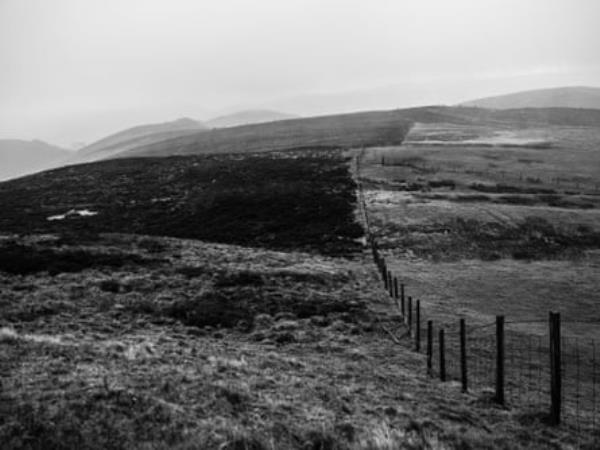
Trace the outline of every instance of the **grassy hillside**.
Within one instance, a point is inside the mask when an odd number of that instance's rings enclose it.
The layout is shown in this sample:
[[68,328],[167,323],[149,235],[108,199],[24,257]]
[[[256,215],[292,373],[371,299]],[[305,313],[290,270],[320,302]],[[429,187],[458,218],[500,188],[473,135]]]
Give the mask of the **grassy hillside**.
[[[247,450],[277,450],[495,449],[571,448],[578,443],[571,427],[548,428],[537,413],[496,408],[487,392],[475,391],[463,395],[455,385],[436,382],[425,375],[425,358],[396,344],[389,333],[399,336],[404,333],[397,314],[379,287],[370,263],[365,259],[348,260],[294,252],[284,253],[191,241],[128,235],[105,235],[93,243],[69,243],[47,236],[0,240],[0,255],[17,246],[34,260],[49,252],[59,261],[77,253],[88,256],[78,270],[37,271],[11,275],[0,270],[0,441],[3,449],[141,449],[156,448]],[[105,265],[107,257],[124,264]]]
[[[543,412],[549,400],[546,378],[548,354],[534,355],[532,348],[548,349],[548,311],[559,311],[563,321],[561,332],[563,351],[563,422],[578,426],[577,436],[599,436],[594,416],[600,405],[595,395],[598,369],[577,362],[595,360],[595,347],[600,340],[597,294],[600,284],[597,273],[600,262],[600,128],[591,127],[537,126],[533,128],[516,128],[447,124],[417,124],[411,129],[402,146],[366,150],[361,172],[370,223],[388,266],[421,302],[422,315],[447,331],[447,354],[458,355],[458,321],[463,317],[469,329],[470,376],[475,385],[492,385],[493,352],[489,352],[495,315],[504,315],[509,325],[506,330],[506,395],[511,405],[518,408],[534,405]],[[459,364],[450,365],[450,376],[459,380]],[[434,371],[441,367],[434,361]]]
[[299,116],[271,110],[247,110],[216,117],[205,122],[206,125],[211,128],[220,128],[269,122],[292,119],[298,118]]
[[[73,166],[0,184],[0,203],[4,206],[0,221],[0,232],[28,233],[65,232],[126,232],[191,238],[244,245],[274,248],[297,248],[332,253],[351,251],[358,245],[353,241],[363,233],[353,219],[355,188],[347,169],[347,161],[338,150],[319,149],[275,154],[197,156],[116,160]],[[91,217],[70,216],[62,220],[48,220],[71,210],[90,210]]]
[[360,147],[394,145],[399,145],[413,122],[431,123],[480,124],[503,126],[563,125],[568,126],[600,126],[600,110],[583,110],[564,108],[534,109],[523,109],[496,111],[479,108],[433,106],[389,111],[371,112],[288,120],[269,123],[234,127],[179,137],[154,144],[141,146],[116,155],[116,157],[163,156],[175,155],[285,150],[301,147],[317,146]]
[[600,110],[594,109],[562,108],[520,108],[501,110],[494,110],[477,107],[461,106],[456,107],[438,106],[424,107],[412,108],[398,111],[407,119],[413,122],[432,123],[446,123],[462,125],[484,125],[502,127],[561,126],[571,126],[600,127]]
[[120,157],[159,156],[216,153],[232,153],[285,150],[301,147],[309,148],[313,146],[356,147],[374,145],[383,145],[400,144],[411,123],[398,110],[389,112],[372,112],[289,120],[221,129],[173,139],[152,145],[141,147],[116,155]]
[[478,99],[463,103],[464,106],[473,106],[485,108],[496,109],[535,108],[575,108],[600,109],[600,88],[588,87],[562,87],[558,88],[532,90]]

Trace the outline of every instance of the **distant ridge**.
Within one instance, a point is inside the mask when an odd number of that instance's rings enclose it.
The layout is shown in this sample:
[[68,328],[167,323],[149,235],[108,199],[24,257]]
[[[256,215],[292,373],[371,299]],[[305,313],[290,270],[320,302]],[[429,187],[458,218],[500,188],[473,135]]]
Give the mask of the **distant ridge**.
[[560,87],[558,88],[542,89],[525,91],[473,100],[462,103],[460,106],[470,106],[494,109],[544,108],[575,108],[600,109],[600,88],[592,87]]
[[169,122],[136,126],[119,132],[106,137],[79,150],[73,162],[92,161],[106,158],[118,153],[140,146],[153,144],[161,141],[202,131],[207,129],[206,125],[201,122],[188,118],[182,118]]
[[204,123],[211,128],[221,128],[237,126],[270,122],[282,120],[299,118],[299,116],[272,110],[247,110],[217,117],[209,120]]
[[62,165],[67,159],[73,155],[73,152],[47,143],[39,140],[25,141],[27,140],[6,139],[0,141],[0,180],[12,178],[56,167]]

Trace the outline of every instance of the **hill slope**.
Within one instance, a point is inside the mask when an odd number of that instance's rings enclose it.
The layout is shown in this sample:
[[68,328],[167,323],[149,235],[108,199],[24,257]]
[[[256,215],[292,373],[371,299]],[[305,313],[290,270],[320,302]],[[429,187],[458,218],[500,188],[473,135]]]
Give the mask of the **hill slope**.
[[[296,248],[331,254],[345,253],[357,248],[356,238],[362,235],[360,227],[354,223],[353,208],[355,186],[348,173],[347,160],[340,150],[324,150],[246,155],[242,158],[236,155],[181,156],[177,157],[112,160],[66,167],[0,184],[0,202],[3,206],[3,213],[0,217],[0,233],[65,232],[122,232],[192,238],[233,244],[281,249]],[[81,216],[74,211],[85,211]]]
[[31,141],[6,139],[8,140],[0,140],[0,180],[12,178],[58,166],[70,157],[73,153],[66,150],[38,140]]
[[114,154],[144,145],[148,145],[168,139],[205,130],[206,126],[202,123],[188,118],[182,118],[177,120],[163,123],[138,126],[124,130],[104,138],[79,150],[76,156],[76,161],[80,162],[85,161],[92,161],[109,157]]
[[478,99],[462,103],[463,106],[473,106],[485,108],[496,109],[535,108],[577,108],[600,109],[600,88],[588,87],[563,87],[559,88],[533,90],[520,92],[509,94]]
[[400,144],[411,123],[398,111],[380,111],[289,120],[221,129],[215,129],[209,132],[180,137],[166,141],[133,149],[116,155],[118,157],[159,156],[217,153],[239,153],[263,151],[289,150],[301,147],[356,147],[372,145],[389,145]]
[[208,127],[213,128],[221,128],[269,122],[298,118],[299,116],[271,110],[247,110],[217,117],[205,122]]
[[414,122],[436,123],[477,124],[516,126],[600,126],[600,110],[590,109],[554,108],[538,109],[492,110],[470,107],[429,106],[409,109],[388,111],[377,111],[297,119],[219,129],[179,137],[148,145],[140,146],[113,156],[120,157],[164,156],[218,153],[235,153],[290,150],[295,148],[317,146],[352,147],[397,145],[401,143],[407,131]]

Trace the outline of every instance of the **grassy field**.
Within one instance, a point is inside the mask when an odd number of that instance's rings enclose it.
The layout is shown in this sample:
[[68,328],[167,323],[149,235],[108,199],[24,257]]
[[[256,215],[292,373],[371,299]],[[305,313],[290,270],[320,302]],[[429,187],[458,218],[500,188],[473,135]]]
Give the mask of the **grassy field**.
[[52,252],[59,262],[75,253],[89,257],[76,267],[55,267],[55,274],[30,266],[20,274],[0,272],[0,371],[2,378],[0,409],[0,440],[5,448],[128,449],[132,448],[227,449],[274,449],[517,448],[537,449],[574,446],[578,441],[593,449],[593,439],[578,440],[572,427],[549,428],[527,411],[498,409],[484,392],[461,393],[452,385],[435,383],[425,375],[423,357],[395,344],[388,333],[401,333],[397,315],[378,285],[370,264],[361,256],[351,260],[290,251],[279,252],[194,241],[133,235],[103,234],[93,243],[69,245],[50,235],[2,239],[2,248],[19,246],[33,261]]
[[[438,297],[454,298],[458,305],[468,305],[475,315],[491,316],[500,313],[531,316],[561,306],[571,320],[590,318],[594,294],[600,286],[595,275],[600,259],[600,193],[595,188],[600,178],[600,155],[596,150],[600,140],[600,131],[595,128],[551,128],[513,131],[525,141],[533,142],[541,138],[549,144],[544,148],[503,147],[502,139],[513,132],[479,127],[416,125],[408,135],[405,146],[370,150],[364,160],[361,174],[366,188],[365,194],[376,237],[399,270],[427,301],[436,291]],[[488,141],[491,145],[470,144],[460,145],[465,141]],[[432,140],[432,136],[447,144],[422,144]]]
[[[577,388],[577,402],[598,397],[593,382],[599,370],[590,363],[598,357],[591,342],[600,343],[597,297],[600,281],[597,275],[600,263],[600,155],[597,151],[600,140],[600,129],[581,127],[512,128],[484,125],[432,124],[414,125],[403,146],[368,150],[364,158],[361,173],[372,228],[390,268],[406,285],[410,295],[421,300],[424,317],[449,330],[451,346],[458,346],[458,318],[465,317],[471,330],[494,321],[494,315],[505,315],[509,323],[507,331],[516,359],[510,362],[513,401],[524,401],[515,393],[527,383],[514,378],[538,344],[543,347],[529,363],[547,378],[547,315],[550,310],[560,311],[562,316],[566,367],[565,402],[570,403]],[[471,337],[473,350],[493,362],[493,348],[485,349],[483,343],[493,339],[493,328],[485,328]],[[481,368],[488,385],[492,385],[493,364]],[[456,364],[451,370],[455,376],[459,371]]]

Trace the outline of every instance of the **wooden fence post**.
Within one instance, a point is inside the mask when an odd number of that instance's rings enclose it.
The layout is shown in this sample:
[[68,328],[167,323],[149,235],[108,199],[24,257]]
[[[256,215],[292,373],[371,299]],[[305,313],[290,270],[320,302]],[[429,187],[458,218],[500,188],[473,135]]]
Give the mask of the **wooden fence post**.
[[388,270],[387,274],[388,280],[388,288],[390,297],[393,297],[393,277],[391,271]]
[[550,358],[551,392],[551,403],[550,420],[553,425],[560,425],[561,401],[561,391],[562,387],[561,370],[561,352],[560,313],[549,312],[549,317]]
[[467,393],[468,387],[467,364],[466,345],[466,328],[465,319],[461,317],[460,322],[460,347],[461,369],[461,377],[462,391]]
[[505,347],[504,336],[504,316],[496,316],[496,345],[497,349],[496,354],[496,392],[495,401],[503,406],[505,402],[504,391],[504,351]]
[[381,274],[382,277],[384,282],[384,286],[387,291],[388,289],[388,282],[387,273],[388,273],[386,264],[383,262],[381,270],[382,273]]
[[444,331],[444,329],[440,329],[439,332],[439,361],[440,379],[442,382],[446,381],[446,375],[445,354]]
[[399,297],[398,281],[397,277],[394,277],[394,297],[397,300]]
[[410,295],[408,298],[408,322],[409,334],[412,334],[412,298]]
[[401,290],[401,313],[404,320],[405,317],[405,286],[402,282],[400,286]]
[[430,377],[432,374],[432,369],[433,347],[433,321],[428,319],[427,324],[427,372]]
[[420,352],[420,348],[421,328],[421,323],[420,304],[420,300],[416,300],[416,318],[415,339],[415,348],[416,352]]

